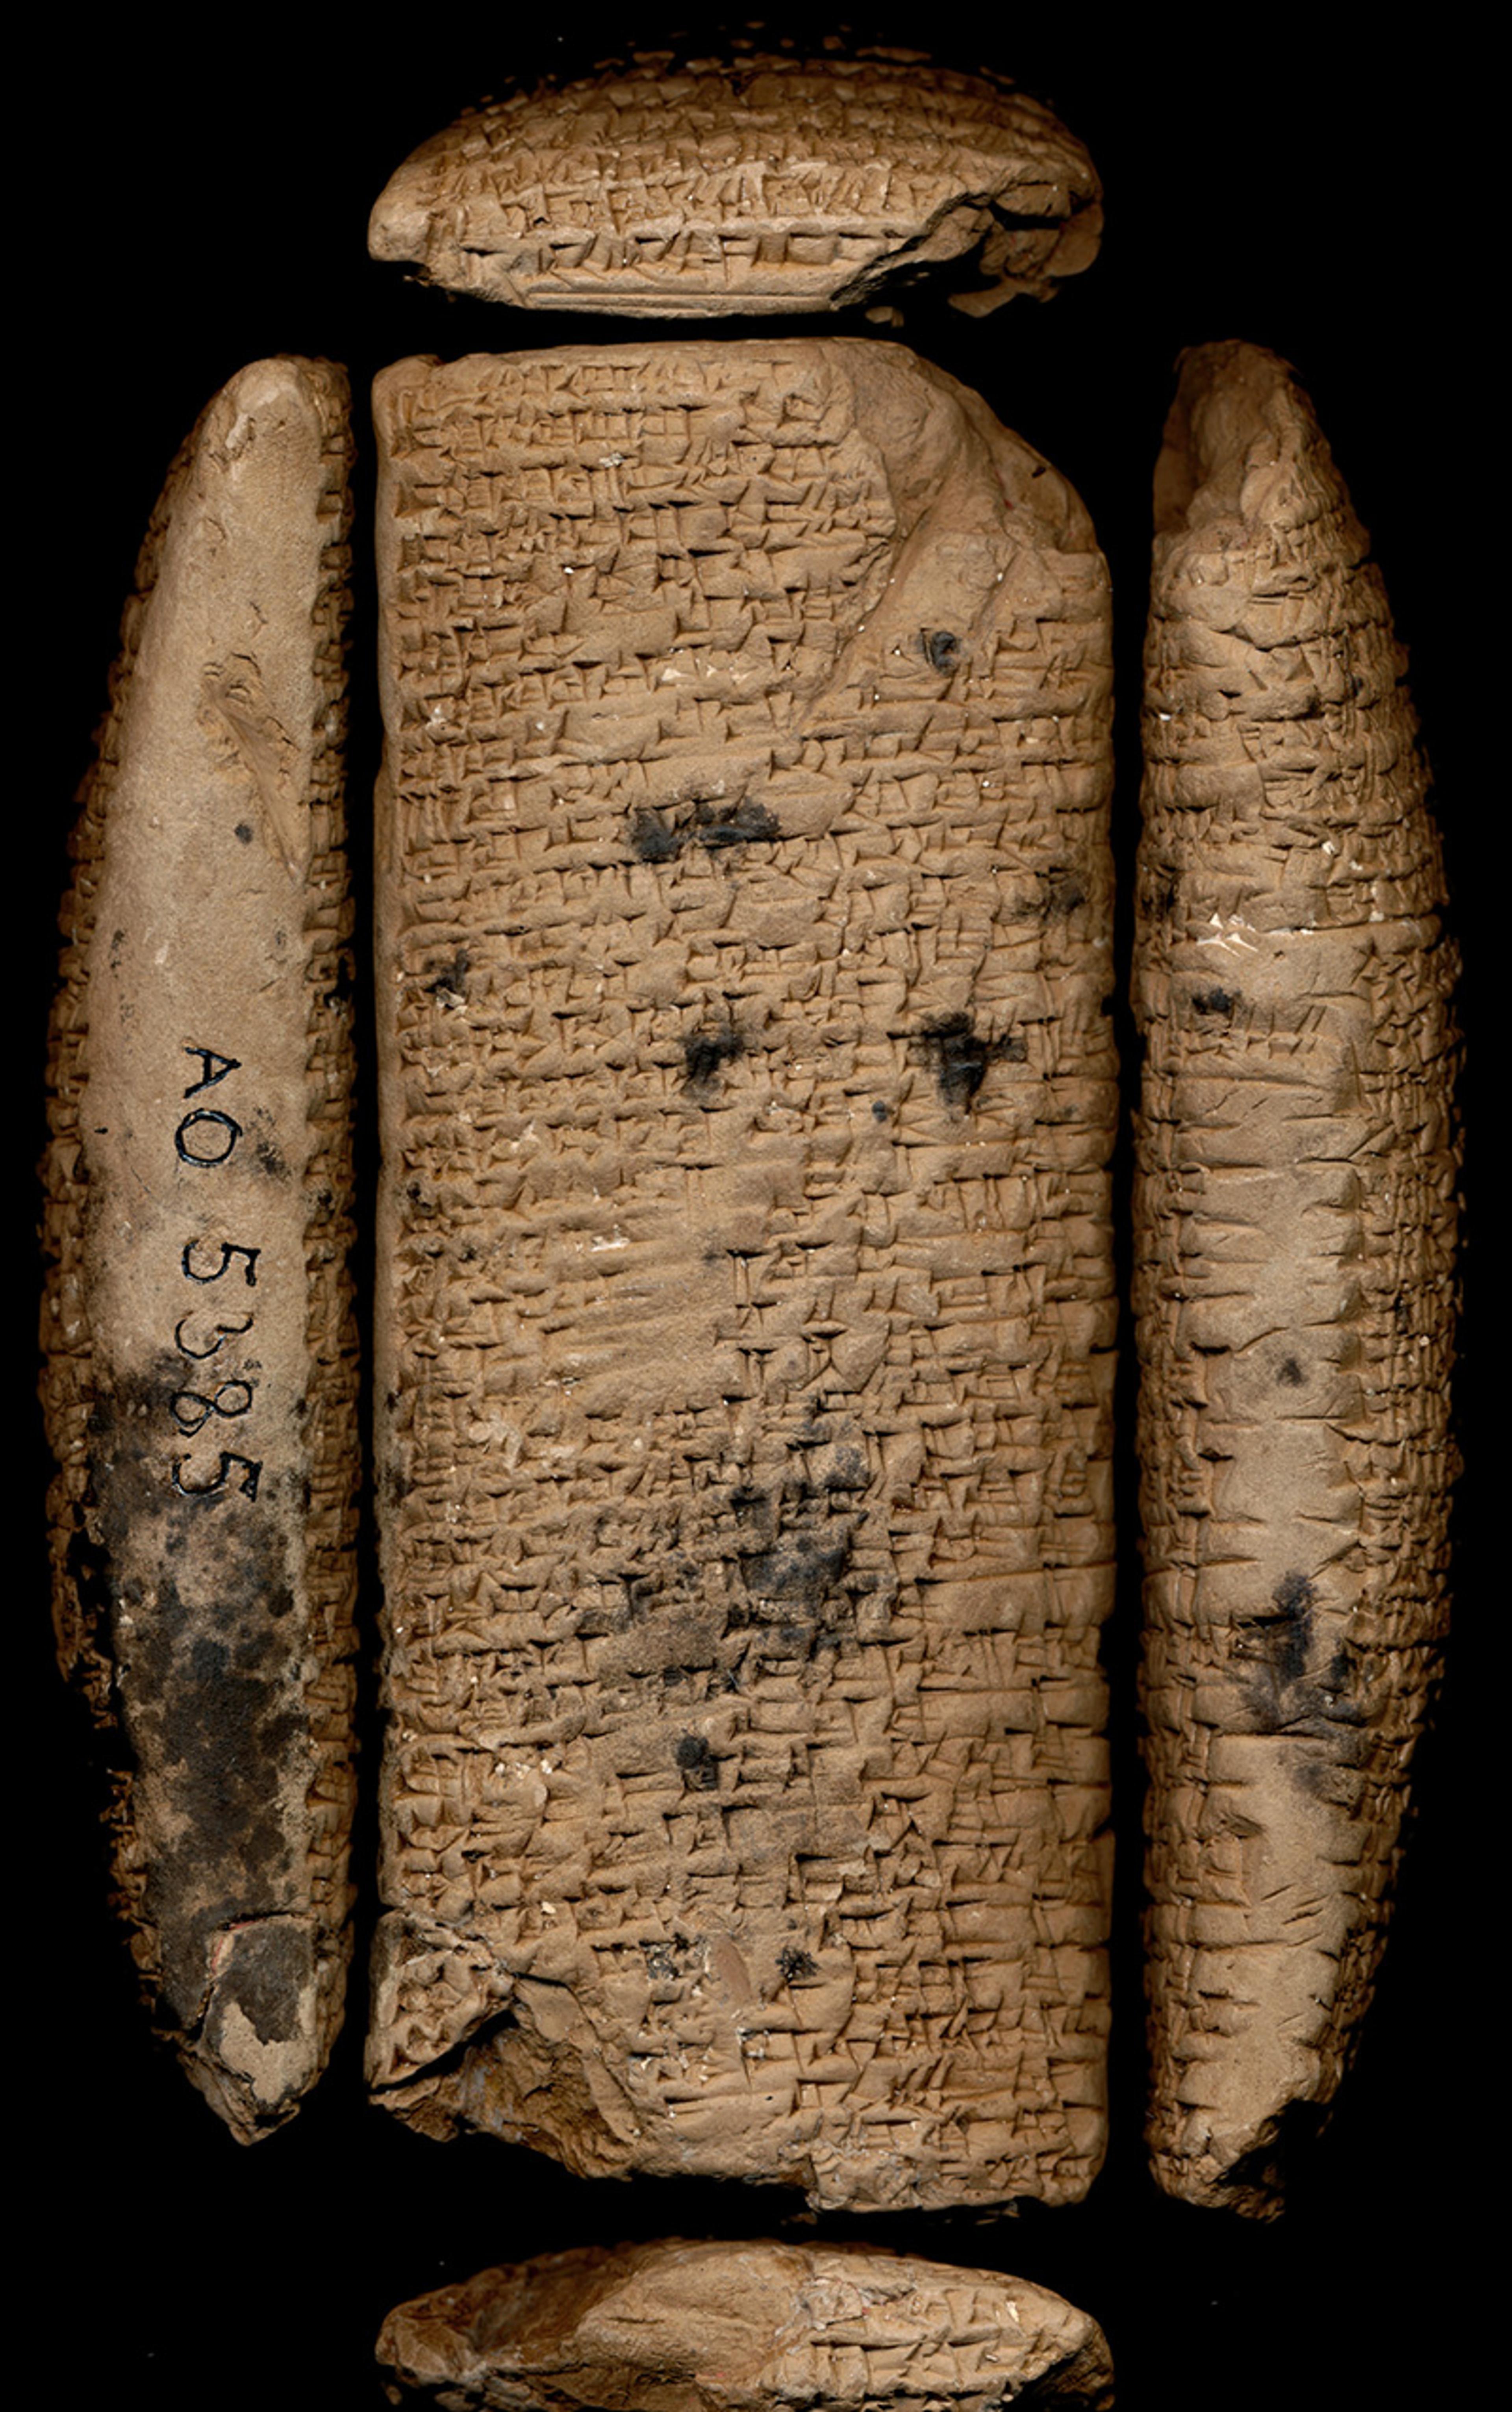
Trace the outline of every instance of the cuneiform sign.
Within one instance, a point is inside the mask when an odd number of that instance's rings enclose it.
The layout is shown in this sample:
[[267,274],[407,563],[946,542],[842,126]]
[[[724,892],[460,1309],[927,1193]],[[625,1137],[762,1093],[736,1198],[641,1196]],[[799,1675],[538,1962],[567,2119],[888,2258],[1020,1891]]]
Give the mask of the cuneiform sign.
[[423,2399],[450,2412],[997,2412],[1053,2405],[1064,2412],[1108,2412],[1113,2402],[1111,2360],[1097,2324],[1058,2296],[1015,2277],[947,2267],[868,2247],[673,2243],[575,2250],[486,2272],[399,2307],[384,2324],[377,2357],[403,2385],[393,2401]]
[[1100,183],[1084,149],[1044,107],[1002,80],[957,73],[897,55],[849,59],[735,53],[726,63],[653,54],[572,82],[520,92],[470,114],[425,144],[394,173],[372,213],[369,246],[377,258],[418,262],[435,282],[486,299],[536,307],[668,317],[840,308],[922,272],[954,269],[963,281],[957,305],[980,314],[1022,292],[1044,298],[1094,257],[1101,235]]
[[642,346],[396,366],[377,387],[385,757],[378,832],[384,1167],[379,1222],[379,1486],[389,1625],[383,1883],[371,2076],[396,2110],[436,2133],[462,2123],[542,2147],[581,2171],[695,2171],[794,2181],[823,2201],[871,2206],[1077,2196],[1103,2144],[1108,1803],[1098,1631],[1109,1598],[1110,1136],[1108,584],[1084,511],[1061,478],[959,387],[890,345],[802,340]]
[[194,2081],[243,2139],[287,2115],[318,2071],[339,2021],[347,1947],[356,1353],[346,1256],[350,1226],[349,907],[344,860],[342,647],[347,566],[345,378],[328,364],[273,359],[245,369],[213,401],[175,464],[143,548],[102,743],[76,835],[61,985],[51,1032],[44,1400],[58,1470],[51,1495],[60,1654],[121,1734],[112,1812],[119,1884],[145,1985]]
[[1457,1149],[1452,1120],[1454,953],[1443,935],[1441,861],[1384,590],[1309,404],[1280,360],[1231,343],[1188,356],[1158,471],[1134,993],[1145,1053],[1138,1152],[1136,1252],[1147,1617],[1144,1689],[1151,1782],[1148,1929],[1155,2169],[1169,2191],[1262,2213],[1275,2207],[1285,2141],[1331,2096],[1377,1968],[1413,1757],[1445,1622]]

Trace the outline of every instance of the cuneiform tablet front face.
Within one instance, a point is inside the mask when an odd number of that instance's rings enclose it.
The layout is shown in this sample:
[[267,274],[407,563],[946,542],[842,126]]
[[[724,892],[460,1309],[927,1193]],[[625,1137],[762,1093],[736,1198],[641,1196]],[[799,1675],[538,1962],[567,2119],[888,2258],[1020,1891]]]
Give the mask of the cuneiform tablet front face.
[[346,378],[327,363],[273,359],[244,369],[210,404],[176,463],[143,549],[111,705],[79,828],[51,1043],[44,1401],[58,1468],[51,1502],[61,1655],[123,1736],[114,1815],[117,1875],[146,1987],[193,2080],[243,2139],[286,2117],[318,2072],[341,2015],[347,1938],[357,1447],[355,1322],[346,1258],[351,1231],[351,1018],[343,778],[349,432]]
[[1138,1155],[1135,1289],[1141,1362],[1140,1449],[1147,1557],[1145,1690],[1150,1772],[1149,1944],[1155,2170],[1172,2193],[1262,2213],[1277,2209],[1286,2137],[1332,2096],[1376,1977],[1415,1746],[1428,1705],[1446,1608],[1457,1155],[1453,1117],[1455,952],[1445,937],[1439,847],[1382,581],[1306,398],[1272,355],[1230,343],[1188,357],[1157,476],[1135,994],[1146,1051]]
[[960,388],[890,345],[791,341],[642,346],[396,366],[377,387],[386,753],[378,832],[384,1158],[376,1321],[389,1721],[373,2081],[398,2111],[437,2133],[464,2123],[546,2148],[580,2170],[731,2173],[804,2184],[817,2200],[869,2206],[1075,2197],[1095,2169],[1103,2140],[1107,1782],[1097,1634],[1109,1599],[1110,1146],[1108,590],[1085,514],[1062,479]]

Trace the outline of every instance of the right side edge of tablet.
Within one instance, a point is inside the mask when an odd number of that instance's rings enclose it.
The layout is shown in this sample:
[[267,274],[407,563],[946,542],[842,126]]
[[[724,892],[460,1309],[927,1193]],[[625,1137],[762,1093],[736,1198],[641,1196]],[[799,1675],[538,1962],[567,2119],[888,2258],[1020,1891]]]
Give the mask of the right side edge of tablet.
[[1144,1060],[1136,1148],[1134,1297],[1140,1371],[1139,1443],[1146,1571],[1142,1697],[1149,1779],[1146,1960],[1152,2064],[1149,2146],[1158,2182],[1174,2196],[1268,2217],[1280,2210],[1290,2147],[1320,2121],[1343,2076],[1381,1957],[1416,1743],[1426,1723],[1446,1621],[1458,1186],[1456,952],[1445,932],[1441,855],[1385,590],[1310,404],[1286,364],[1255,346],[1226,342],[1186,354],[1155,479],[1155,545],[1146,658],[1143,815],[1135,937],[1134,1004]]

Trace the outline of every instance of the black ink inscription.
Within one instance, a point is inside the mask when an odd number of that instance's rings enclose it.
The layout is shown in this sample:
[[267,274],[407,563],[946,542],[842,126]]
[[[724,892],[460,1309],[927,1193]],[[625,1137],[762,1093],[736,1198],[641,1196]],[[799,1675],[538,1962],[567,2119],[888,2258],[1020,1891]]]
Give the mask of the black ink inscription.
[[243,1456],[222,1450],[219,1455],[218,1472],[209,1484],[190,1483],[183,1478],[183,1470],[190,1461],[184,1455],[174,1460],[172,1469],[173,1487],[182,1495],[192,1498],[217,1498],[229,1495],[231,1468],[242,1468],[242,1478],[234,1486],[236,1491],[255,1501],[263,1466],[261,1461],[252,1461]]
[[176,1151],[182,1161],[203,1169],[227,1163],[242,1134],[242,1126],[228,1114],[215,1109],[198,1109],[182,1119],[175,1135]]
[[216,1355],[228,1338],[241,1337],[251,1328],[254,1318],[250,1313],[239,1321],[233,1323],[216,1322],[213,1328],[215,1334],[209,1346],[198,1347],[192,1346],[184,1337],[184,1328],[196,1311],[192,1309],[190,1314],[181,1317],[175,1329],[174,1341],[179,1353],[198,1362]]
[[229,1419],[247,1414],[252,1406],[253,1387],[244,1380],[235,1379],[221,1384],[213,1396],[188,1390],[178,1391],[170,1403],[170,1410],[180,1430],[188,1435],[198,1433],[212,1415]]
[[[182,1262],[184,1275],[197,1283],[207,1284],[222,1278],[228,1270],[232,1257],[241,1257],[243,1260],[243,1276],[246,1287],[257,1287],[257,1264],[261,1249],[242,1244],[196,1240],[187,1243],[183,1249]],[[202,1246],[212,1246],[220,1245],[222,1261],[211,1272],[200,1272],[190,1260],[194,1251]]]
[[210,1048],[186,1044],[183,1052],[200,1060],[202,1067],[202,1076],[183,1091],[185,1099],[223,1081],[231,1071],[240,1068],[240,1059],[232,1058]]
[[[168,1399],[169,1415],[179,1435],[193,1436],[215,1420],[236,1420],[249,1416],[254,1405],[255,1383],[238,1375],[212,1380],[213,1388],[203,1390],[185,1385]],[[199,1106],[183,1115],[174,1133],[179,1160],[204,1169],[226,1164],[243,1135],[243,1125],[221,1109]],[[238,1340],[253,1328],[253,1309],[227,1315],[217,1303],[182,1313],[174,1328],[174,1343],[180,1356],[195,1363],[219,1357],[228,1340]],[[181,1258],[183,1276],[200,1287],[223,1280],[239,1265],[244,1287],[257,1287],[260,1247],[200,1236],[183,1243]],[[196,1478],[185,1455],[171,1458],[171,1487],[185,1498],[215,1500],[233,1491],[255,1501],[265,1461],[221,1449],[216,1474],[208,1482]],[[241,1060],[211,1046],[186,1042],[183,1052],[199,1064],[199,1075],[182,1093],[186,1099],[215,1086],[242,1066]]]

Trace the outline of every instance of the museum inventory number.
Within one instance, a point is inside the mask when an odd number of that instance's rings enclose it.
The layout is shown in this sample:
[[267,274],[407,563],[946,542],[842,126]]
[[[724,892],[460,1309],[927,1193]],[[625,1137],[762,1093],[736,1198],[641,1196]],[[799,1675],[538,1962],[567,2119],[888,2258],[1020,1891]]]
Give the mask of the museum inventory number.
[[[241,1436],[242,1420],[253,1413],[257,1385],[242,1373],[234,1373],[221,1352],[253,1330],[256,1304],[246,1294],[257,1290],[259,1247],[227,1239],[193,1236],[183,1244],[181,1265],[183,1280],[203,1291],[216,1286],[213,1297],[195,1300],[179,1317],[174,1330],[174,1347],[186,1363],[184,1380],[169,1404],[177,1434],[209,1445],[198,1452],[186,1449],[173,1457],[172,1487],[184,1497],[213,1501],[238,1493],[256,1499],[263,1462],[226,1443]],[[182,1093],[187,1107],[173,1136],[179,1162],[203,1169],[209,1177],[229,1163],[244,1136],[243,1125],[218,1096],[213,1104],[193,1103],[242,1069],[240,1060],[201,1045],[186,1045],[183,1052],[199,1063],[201,1075]]]

